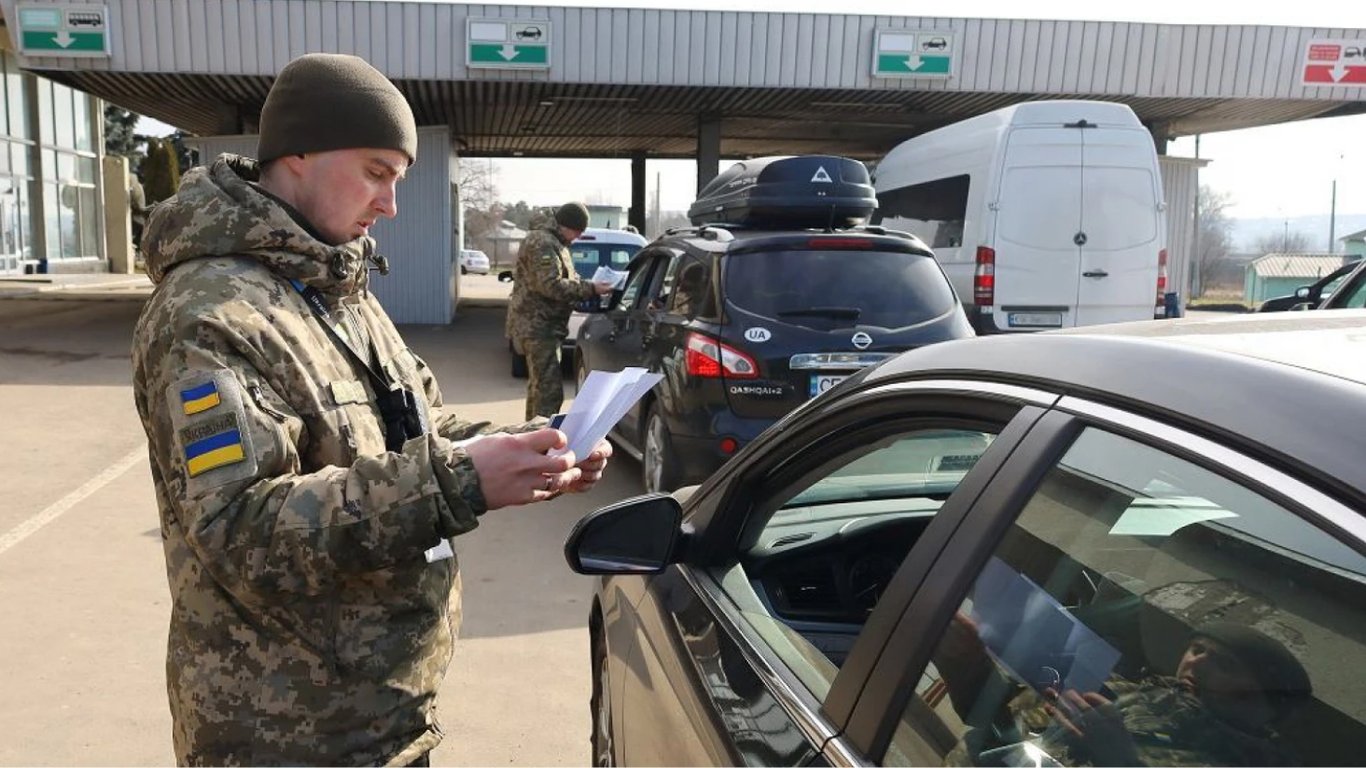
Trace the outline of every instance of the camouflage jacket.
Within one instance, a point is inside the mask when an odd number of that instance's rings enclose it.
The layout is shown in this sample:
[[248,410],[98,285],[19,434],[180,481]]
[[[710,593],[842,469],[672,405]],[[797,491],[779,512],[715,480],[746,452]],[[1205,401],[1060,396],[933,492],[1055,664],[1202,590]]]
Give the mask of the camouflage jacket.
[[[491,428],[442,413],[440,392],[427,365],[407,348],[382,308],[366,288],[373,241],[366,237],[334,248],[315,239],[286,206],[254,185],[255,163],[223,155],[210,167],[190,170],[175,197],[154,209],[143,240],[148,270],[157,287],[138,321],[133,349],[136,404],[147,435],[173,605],[166,672],[177,760],[184,764],[370,764],[410,762],[440,742],[434,697],[446,671],[459,623],[459,574],[456,561],[425,556],[445,538],[473,529],[486,505],[471,461],[450,442]],[[361,348],[371,346],[389,377],[416,392],[432,430],[388,453],[371,382],[305,302],[300,286],[317,289],[338,327]]]
[[[1141,765],[1157,766],[1196,765],[1281,766],[1298,764],[1290,752],[1282,747],[1276,734],[1268,729],[1250,734],[1220,719],[1193,694],[1186,691],[1174,677],[1153,676],[1134,682],[1114,675],[1106,684],[1114,695],[1113,706],[1119,714]],[[1042,734],[1039,745],[1050,757],[1065,765],[1115,765],[1103,755],[1092,754],[1092,747],[1055,722],[1045,710],[1043,700],[1034,691],[1024,691],[1009,706],[1027,731]]]
[[506,320],[506,334],[511,339],[539,338],[544,339],[563,339],[568,335],[567,324],[575,303],[596,296],[593,284],[579,278],[573,266],[567,245],[561,239],[553,219],[538,218],[532,222],[533,230],[522,243],[515,266],[513,287]]

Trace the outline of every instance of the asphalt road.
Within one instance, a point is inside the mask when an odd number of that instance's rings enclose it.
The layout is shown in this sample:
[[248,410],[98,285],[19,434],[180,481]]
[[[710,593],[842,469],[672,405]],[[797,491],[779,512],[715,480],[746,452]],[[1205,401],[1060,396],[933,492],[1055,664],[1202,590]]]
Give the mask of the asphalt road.
[[[164,653],[169,600],[145,442],[132,400],[129,345],[140,304],[134,301],[14,300],[0,301],[0,473],[0,725],[0,765],[161,765],[174,763],[165,693]],[[441,716],[447,739],[433,754],[433,765],[580,765],[589,762],[589,676],[586,622],[591,583],[565,567],[561,544],[573,523],[591,509],[640,492],[639,466],[619,456],[593,494],[489,513],[478,530],[456,540],[464,578],[464,624],[442,695]],[[452,325],[403,327],[407,342],[434,367],[448,406],[465,415],[507,424],[521,421],[524,383],[509,377],[501,308],[467,308]]]

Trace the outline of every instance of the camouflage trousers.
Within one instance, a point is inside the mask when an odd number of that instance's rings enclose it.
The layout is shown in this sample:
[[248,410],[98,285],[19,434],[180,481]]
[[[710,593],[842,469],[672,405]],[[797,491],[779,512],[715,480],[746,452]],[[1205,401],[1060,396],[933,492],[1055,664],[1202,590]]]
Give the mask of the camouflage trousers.
[[561,343],[559,339],[525,338],[519,340],[519,345],[526,357],[528,378],[525,419],[530,420],[537,416],[550,417],[559,412],[564,402],[564,395],[560,353]]

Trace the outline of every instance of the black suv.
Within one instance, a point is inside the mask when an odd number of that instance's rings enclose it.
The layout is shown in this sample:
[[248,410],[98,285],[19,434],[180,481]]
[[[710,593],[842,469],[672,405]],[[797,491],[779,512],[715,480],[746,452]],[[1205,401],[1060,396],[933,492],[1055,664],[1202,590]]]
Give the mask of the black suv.
[[[646,490],[666,490],[701,481],[783,415],[862,368],[914,347],[974,335],[955,293],[929,249],[911,234],[852,224],[871,213],[876,201],[869,185],[864,202],[852,206],[833,192],[866,184],[867,172],[858,161],[828,156],[759,159],[738,164],[707,187],[689,215],[710,223],[666,233],[632,258],[627,281],[606,306],[590,314],[579,330],[575,358],[576,379],[581,383],[589,371],[637,366],[665,374],[663,380],[615,426],[614,442],[641,460]],[[739,187],[739,204],[717,203],[716,188]],[[807,185],[827,194],[803,212],[801,203],[810,197]],[[820,220],[819,229],[796,226],[804,220]]]

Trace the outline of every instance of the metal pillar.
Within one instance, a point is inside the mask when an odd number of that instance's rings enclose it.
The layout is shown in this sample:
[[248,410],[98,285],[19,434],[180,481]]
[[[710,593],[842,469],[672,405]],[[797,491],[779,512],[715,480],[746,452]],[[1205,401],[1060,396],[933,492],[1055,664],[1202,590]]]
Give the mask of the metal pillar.
[[702,188],[719,174],[721,129],[721,117],[715,114],[703,114],[699,116],[698,127],[697,160],[697,189],[699,193]]
[[631,205],[628,214],[628,223],[640,233],[646,233],[646,158],[643,152],[632,153],[631,162]]

